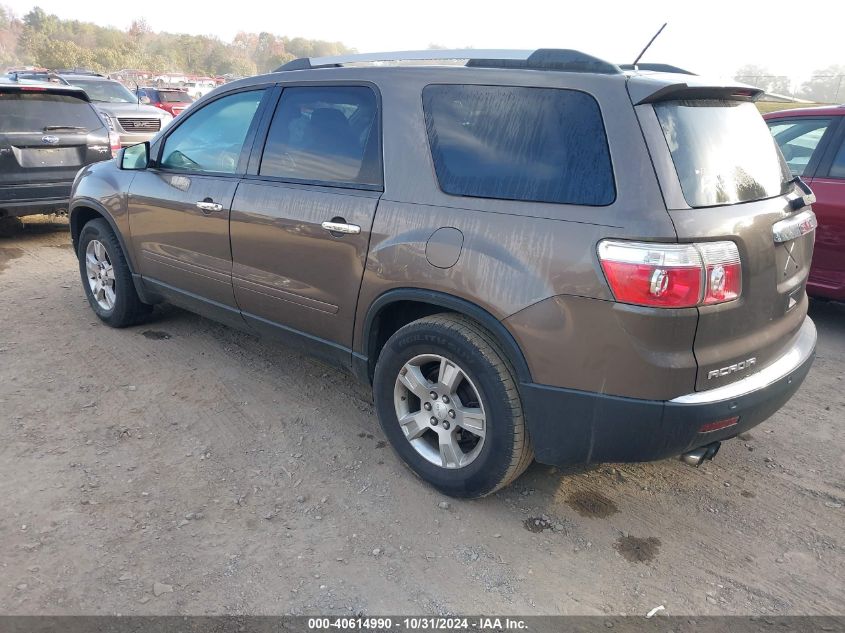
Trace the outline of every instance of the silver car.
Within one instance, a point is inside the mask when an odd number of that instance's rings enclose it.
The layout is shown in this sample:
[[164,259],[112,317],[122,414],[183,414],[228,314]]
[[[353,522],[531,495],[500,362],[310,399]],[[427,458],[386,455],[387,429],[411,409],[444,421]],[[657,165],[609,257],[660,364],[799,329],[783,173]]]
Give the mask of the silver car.
[[149,141],[174,118],[161,109],[139,103],[139,98],[118,82],[99,75],[87,74],[60,74],[61,78],[70,84],[84,89],[93,104],[106,119],[112,129],[119,135],[121,146],[127,146]]

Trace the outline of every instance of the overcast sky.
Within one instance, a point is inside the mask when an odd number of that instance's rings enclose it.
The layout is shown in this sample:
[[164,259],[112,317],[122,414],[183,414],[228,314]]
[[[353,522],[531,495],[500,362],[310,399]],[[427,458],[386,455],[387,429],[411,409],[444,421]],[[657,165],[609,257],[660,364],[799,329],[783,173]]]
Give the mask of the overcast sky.
[[845,62],[845,0],[817,0],[810,4],[749,0],[714,0],[698,1],[630,0],[625,2],[546,0],[522,0],[473,2],[429,0],[410,3],[399,0],[306,0],[279,2],[252,0],[206,0],[200,3],[187,0],[80,0],[0,0],[20,17],[36,5],[63,18],[127,28],[133,19],[144,18],[154,30],[214,35],[228,41],[239,31],[271,33],[343,42],[361,52],[425,48],[432,43],[454,48],[470,46],[477,48],[574,48],[620,63],[630,62],[664,21],[670,24],[643,59],[674,64],[699,73],[729,77],[741,64],[752,63],[768,67],[774,73],[802,79],[816,69]]

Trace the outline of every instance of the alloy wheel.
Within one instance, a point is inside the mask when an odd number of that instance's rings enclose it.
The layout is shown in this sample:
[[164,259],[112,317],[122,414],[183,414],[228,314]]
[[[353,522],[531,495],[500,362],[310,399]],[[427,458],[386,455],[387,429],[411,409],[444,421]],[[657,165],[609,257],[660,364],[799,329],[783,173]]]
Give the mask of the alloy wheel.
[[413,357],[401,369],[394,388],[394,404],[397,418],[405,436],[417,453],[429,462],[446,469],[462,468],[473,462],[481,451],[487,431],[486,416],[479,392],[467,374],[457,363],[437,354],[426,354]]

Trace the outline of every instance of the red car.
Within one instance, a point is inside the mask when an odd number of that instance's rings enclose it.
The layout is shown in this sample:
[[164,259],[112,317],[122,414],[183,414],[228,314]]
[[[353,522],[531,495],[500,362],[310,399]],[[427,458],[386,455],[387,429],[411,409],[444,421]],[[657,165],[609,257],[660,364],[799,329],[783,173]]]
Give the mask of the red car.
[[[168,112],[175,117],[189,106],[194,101],[184,90],[172,89],[146,88],[139,88],[137,91],[138,96],[143,102],[164,110]],[[142,100],[145,98],[150,100],[147,102]]]
[[806,291],[812,296],[845,302],[845,106],[830,106],[788,110],[768,113],[764,117],[793,174],[801,177],[810,185],[817,199],[813,207],[819,222],[812,265]]

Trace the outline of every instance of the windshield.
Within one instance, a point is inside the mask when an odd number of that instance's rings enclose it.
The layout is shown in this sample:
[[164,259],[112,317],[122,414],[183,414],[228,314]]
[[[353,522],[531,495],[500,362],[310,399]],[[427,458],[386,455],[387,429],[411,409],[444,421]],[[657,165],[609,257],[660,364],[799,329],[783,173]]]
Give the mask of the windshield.
[[166,103],[189,103],[193,101],[188,94],[182,91],[166,91],[160,90],[159,95],[160,101]]
[[723,100],[681,100],[655,104],[654,108],[660,122],[687,203],[693,208],[746,202],[779,196],[790,190],[790,172],[764,121],[753,103]]
[[84,89],[92,101],[111,103],[137,103],[137,97],[120,83],[114,81],[94,80],[75,80],[69,80],[72,85],[80,87]]

